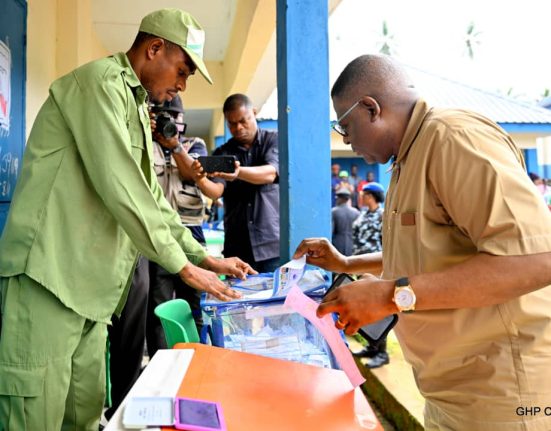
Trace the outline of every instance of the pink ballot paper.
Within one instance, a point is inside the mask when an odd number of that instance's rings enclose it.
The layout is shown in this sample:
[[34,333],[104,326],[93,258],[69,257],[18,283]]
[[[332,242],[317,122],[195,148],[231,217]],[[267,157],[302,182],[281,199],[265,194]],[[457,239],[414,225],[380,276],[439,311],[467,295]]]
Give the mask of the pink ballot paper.
[[359,371],[355,363],[351,353],[344,342],[338,330],[334,327],[334,322],[330,314],[326,315],[321,319],[317,317],[316,312],[318,304],[310,298],[305,295],[298,287],[294,286],[288,293],[284,304],[297,312],[307,319],[318,329],[329,345],[336,358],[339,365],[348,377],[354,388],[361,385],[365,380]]

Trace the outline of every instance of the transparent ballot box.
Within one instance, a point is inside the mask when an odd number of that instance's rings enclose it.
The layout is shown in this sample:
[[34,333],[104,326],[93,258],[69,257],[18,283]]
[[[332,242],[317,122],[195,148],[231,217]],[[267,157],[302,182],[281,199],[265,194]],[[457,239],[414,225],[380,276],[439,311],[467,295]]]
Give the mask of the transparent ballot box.
[[[275,358],[288,360],[328,368],[338,368],[330,349],[325,340],[314,326],[308,320],[284,305],[285,291],[274,294],[272,274],[260,274],[244,280],[229,280],[227,284],[244,295],[240,299],[224,303],[209,295],[204,295],[201,304],[205,323],[208,327],[212,344],[221,347]],[[319,270],[306,270],[298,285],[308,296],[319,302],[329,285],[329,277]]]

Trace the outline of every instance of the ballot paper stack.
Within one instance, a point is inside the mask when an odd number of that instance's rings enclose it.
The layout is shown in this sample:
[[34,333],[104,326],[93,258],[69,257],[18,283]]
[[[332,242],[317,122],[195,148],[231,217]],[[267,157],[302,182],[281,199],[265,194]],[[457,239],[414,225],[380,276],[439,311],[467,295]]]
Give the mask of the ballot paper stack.
[[204,319],[209,328],[211,344],[218,346],[240,351],[328,368],[338,368],[334,357],[324,338],[310,322],[290,308],[283,304],[290,287],[296,285],[309,297],[319,302],[330,284],[328,274],[318,269],[304,269],[304,263],[300,269],[283,266],[274,272],[250,277],[246,280],[227,280],[228,284],[243,295],[241,299],[223,303],[210,295],[204,295],[201,303]]

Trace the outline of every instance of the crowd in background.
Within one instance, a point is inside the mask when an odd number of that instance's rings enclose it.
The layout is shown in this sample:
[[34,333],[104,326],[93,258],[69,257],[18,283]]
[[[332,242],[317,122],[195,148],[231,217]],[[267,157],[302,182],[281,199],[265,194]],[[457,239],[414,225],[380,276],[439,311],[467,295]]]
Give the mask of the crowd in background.
[[336,203],[336,192],[340,189],[347,189],[350,193],[350,204],[355,208],[360,209],[362,205],[361,204],[360,196],[365,185],[375,181],[375,175],[373,171],[367,171],[365,178],[361,178],[358,172],[358,165],[354,164],[351,165],[350,174],[347,170],[343,170],[338,163],[333,163],[331,167],[331,191],[332,207],[334,207]]
[[[385,195],[385,189],[381,184],[375,181],[375,176],[372,171],[368,171],[364,180],[358,174],[358,168],[357,164],[352,164],[350,174],[345,170],[341,170],[339,164],[335,163],[331,165],[332,181],[332,197],[333,201],[332,216],[332,244],[343,256],[359,255],[382,251],[382,228],[383,206]],[[389,363],[389,357],[387,351],[386,337],[376,345],[369,345],[355,355],[367,358],[366,367],[371,368],[377,368]]]

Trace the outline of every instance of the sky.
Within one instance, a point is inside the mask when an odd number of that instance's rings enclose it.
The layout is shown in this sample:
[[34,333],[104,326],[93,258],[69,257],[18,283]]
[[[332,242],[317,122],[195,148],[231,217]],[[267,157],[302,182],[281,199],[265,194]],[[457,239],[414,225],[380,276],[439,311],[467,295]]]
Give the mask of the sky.
[[[551,0],[498,1],[494,0],[462,0],[458,1],[442,0],[343,0],[329,19],[329,36],[330,80],[331,85],[345,66],[357,56],[368,53],[377,53],[383,38],[382,26],[385,20],[395,49],[393,56],[406,63],[439,75],[483,89],[513,96],[526,101],[539,101],[546,88],[551,91]],[[474,58],[470,59],[467,53],[465,38],[469,23],[473,23],[479,44],[474,45]]]
[[[393,56],[402,62],[436,75],[488,91],[511,96],[524,101],[535,103],[541,100],[546,89],[551,92],[551,0],[376,0],[342,0],[329,19],[329,77],[331,86],[347,64],[359,55],[378,52],[382,41],[382,27],[385,20],[395,48]],[[277,118],[277,95],[276,88],[261,110],[260,117]],[[473,59],[468,57],[465,41],[467,29],[473,22],[479,43],[473,46],[474,54]],[[336,116],[331,106],[331,119]]]

